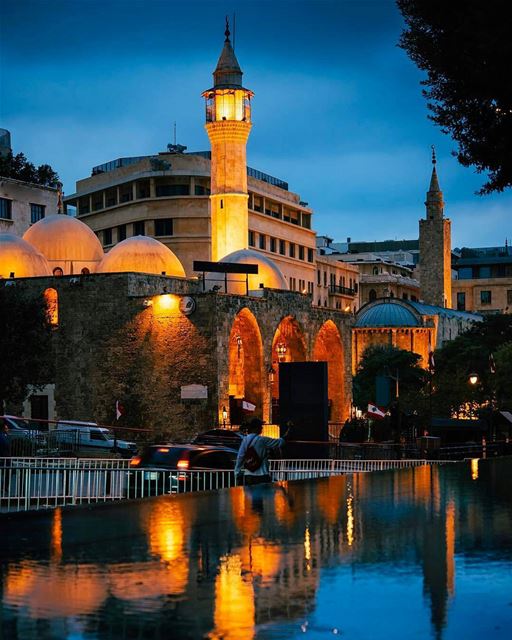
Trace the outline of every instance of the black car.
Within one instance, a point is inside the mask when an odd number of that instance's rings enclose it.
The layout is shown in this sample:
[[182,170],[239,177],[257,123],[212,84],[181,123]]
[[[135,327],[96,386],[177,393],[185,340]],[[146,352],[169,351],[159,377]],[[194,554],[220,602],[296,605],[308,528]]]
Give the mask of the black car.
[[127,482],[127,495],[132,498],[136,498],[189,491],[218,489],[235,485],[234,469],[238,453],[236,449],[226,447],[190,444],[165,444],[148,446],[141,455],[133,458],[130,463]]
[[240,446],[245,434],[239,431],[218,428],[210,430],[198,435],[192,442],[194,444],[198,444],[215,445],[238,450]]

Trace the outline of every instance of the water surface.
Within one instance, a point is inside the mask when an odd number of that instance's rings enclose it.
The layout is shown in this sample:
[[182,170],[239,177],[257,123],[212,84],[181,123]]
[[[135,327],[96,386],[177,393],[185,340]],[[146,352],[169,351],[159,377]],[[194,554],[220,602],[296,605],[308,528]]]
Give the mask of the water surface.
[[171,639],[243,640],[297,638],[403,639],[418,638],[468,639],[485,637],[512,638],[512,459],[462,463],[222,491],[217,493],[158,498],[136,503],[56,511],[35,516],[1,516],[0,572],[2,638],[16,640]]

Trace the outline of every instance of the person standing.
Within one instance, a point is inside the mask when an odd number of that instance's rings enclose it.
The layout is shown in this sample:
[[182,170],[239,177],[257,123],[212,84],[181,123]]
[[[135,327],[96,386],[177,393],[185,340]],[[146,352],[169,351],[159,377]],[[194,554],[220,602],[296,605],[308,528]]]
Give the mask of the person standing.
[[282,447],[285,443],[285,438],[271,438],[261,435],[264,422],[258,418],[253,418],[248,425],[247,434],[244,438],[240,447],[237,458],[235,468],[235,477],[239,478],[243,476],[243,483],[248,486],[271,482],[269,467],[269,455],[270,451]]

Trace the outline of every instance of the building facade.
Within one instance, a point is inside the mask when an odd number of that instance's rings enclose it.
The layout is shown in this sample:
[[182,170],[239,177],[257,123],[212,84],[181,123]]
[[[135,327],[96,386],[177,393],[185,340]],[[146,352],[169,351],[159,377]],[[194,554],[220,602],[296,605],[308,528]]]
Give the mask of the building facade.
[[453,308],[463,311],[469,311],[481,313],[512,313],[512,250],[506,242],[504,247],[470,248],[462,248],[453,262],[453,268],[457,276],[452,282],[452,300]]
[[6,177],[0,177],[0,233],[11,233],[21,237],[31,225],[47,216],[56,214],[58,209],[58,188],[47,187]]

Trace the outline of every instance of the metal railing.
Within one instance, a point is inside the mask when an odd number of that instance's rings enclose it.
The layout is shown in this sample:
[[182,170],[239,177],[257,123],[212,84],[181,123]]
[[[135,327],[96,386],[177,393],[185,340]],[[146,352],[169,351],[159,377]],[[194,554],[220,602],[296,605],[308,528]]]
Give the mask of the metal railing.
[[[211,470],[191,471],[131,468],[128,460],[41,458],[0,458],[0,512],[37,510],[76,505],[144,498],[172,494],[216,490],[237,486],[233,470]],[[277,481],[322,478],[350,473],[368,472],[417,466],[428,462],[421,460],[270,460],[270,472],[273,480]]]

